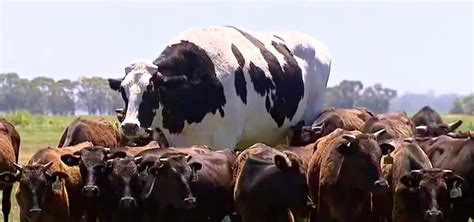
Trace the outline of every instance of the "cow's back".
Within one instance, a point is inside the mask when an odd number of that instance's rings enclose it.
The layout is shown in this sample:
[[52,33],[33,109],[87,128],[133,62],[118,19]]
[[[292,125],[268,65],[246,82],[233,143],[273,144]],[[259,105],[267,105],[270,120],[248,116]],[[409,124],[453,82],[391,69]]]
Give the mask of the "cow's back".
[[110,123],[104,119],[93,120],[78,118],[66,127],[60,140],[58,147],[64,147],[71,146],[85,142],[91,142],[97,146],[102,146],[111,148],[116,147],[120,145],[121,137],[119,133],[115,127]]
[[[303,119],[314,119],[321,110],[323,103],[323,98],[329,73],[330,59],[327,48],[312,38],[298,33],[290,33],[279,36],[269,33],[260,33],[250,32],[233,27],[204,27],[186,31],[177,36],[170,44],[193,44],[204,50],[205,54],[213,63],[216,77],[223,90],[224,98],[213,94],[213,97],[219,97],[210,102],[221,103],[222,109],[208,111],[202,120],[196,124],[191,124],[184,122],[185,126],[180,133],[170,133],[165,126],[164,133],[173,146],[188,146],[194,144],[207,144],[217,148],[232,147],[244,148],[256,142],[263,142],[271,145],[275,145],[283,140],[288,128]],[[158,112],[160,128],[162,127],[161,106]]]

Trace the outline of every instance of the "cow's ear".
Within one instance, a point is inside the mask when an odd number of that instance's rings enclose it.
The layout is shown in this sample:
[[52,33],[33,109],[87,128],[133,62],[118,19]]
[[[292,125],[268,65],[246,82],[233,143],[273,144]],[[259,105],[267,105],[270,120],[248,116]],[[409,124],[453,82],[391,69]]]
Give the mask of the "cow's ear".
[[69,166],[75,166],[79,165],[80,161],[80,157],[75,155],[69,154],[65,154],[60,157],[63,163],[64,163]]
[[420,170],[412,170],[411,172],[404,175],[400,178],[400,182],[407,187],[412,188],[418,187],[421,178],[421,174]]
[[382,155],[387,155],[391,153],[391,152],[395,150],[395,146],[393,145],[393,141],[386,141],[379,144],[379,145],[381,149],[382,153]]
[[11,184],[15,182],[19,181],[20,175],[20,173],[16,174],[14,174],[10,172],[4,172],[0,174],[0,182],[7,183],[7,184]]
[[282,155],[278,154],[274,156],[274,162],[277,167],[281,169],[288,168],[290,166],[288,162],[286,157]]
[[194,163],[190,163],[190,167],[194,170],[197,171],[201,169],[202,169],[202,164],[198,162],[192,162]]
[[294,168],[298,169],[302,163],[299,157],[294,153],[290,151],[282,151],[285,153],[291,164],[291,167]]
[[462,187],[464,183],[464,178],[460,176],[455,174],[450,170],[443,170],[444,173],[444,177],[447,184],[449,190],[450,189],[460,187]]
[[113,79],[109,78],[108,80],[109,86],[112,90],[117,91],[120,89],[122,80],[118,79]]

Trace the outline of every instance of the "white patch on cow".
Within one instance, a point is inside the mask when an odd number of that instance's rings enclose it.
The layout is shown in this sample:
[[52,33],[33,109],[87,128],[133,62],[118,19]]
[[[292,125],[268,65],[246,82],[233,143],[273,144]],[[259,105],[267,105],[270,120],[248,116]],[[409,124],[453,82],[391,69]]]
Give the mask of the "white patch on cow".
[[[162,104],[157,112],[151,127],[160,127],[172,146],[208,145],[213,148],[244,148],[257,142],[273,145],[283,141],[289,127],[302,120],[309,122],[316,118],[322,109],[324,95],[329,74],[331,60],[327,48],[312,37],[296,32],[275,33],[284,39],[284,43],[294,55],[302,71],[302,76],[305,90],[296,112],[291,120],[286,119],[282,126],[278,127],[276,122],[272,118],[265,108],[265,97],[260,96],[255,90],[248,71],[249,63],[252,62],[266,73],[267,77],[271,78],[267,63],[258,48],[254,45],[237,30],[229,27],[216,26],[192,29],[179,34],[174,40],[170,41],[169,46],[186,40],[195,44],[205,50],[215,66],[216,74],[224,89],[226,103],[223,109],[226,116],[221,117],[218,111],[216,114],[208,113],[201,122],[189,124],[186,122],[183,131],[178,134],[171,134],[167,129],[163,129],[161,112]],[[133,76],[127,76],[123,84],[129,84],[131,90],[133,84],[137,84],[138,90],[131,92],[128,110],[124,123],[129,122],[138,123],[137,115],[142,93],[151,76],[150,72],[135,68],[129,73]],[[233,43],[242,54],[245,60],[244,75],[246,81],[247,97],[247,104],[243,103],[237,94],[234,84],[234,73],[239,65],[230,48]],[[268,50],[272,52],[279,61],[281,65],[285,64],[284,56],[271,45],[271,41],[282,42],[271,33],[255,33],[244,30],[260,40]]]
[[[126,115],[122,125],[129,123],[140,125],[138,118],[139,107],[142,100],[142,96],[146,89],[153,74],[157,72],[157,67],[153,64],[149,62],[142,60],[135,61],[125,68],[125,77],[121,84],[124,89],[128,99],[128,106],[126,111]],[[146,136],[145,129],[140,128],[136,137]]]

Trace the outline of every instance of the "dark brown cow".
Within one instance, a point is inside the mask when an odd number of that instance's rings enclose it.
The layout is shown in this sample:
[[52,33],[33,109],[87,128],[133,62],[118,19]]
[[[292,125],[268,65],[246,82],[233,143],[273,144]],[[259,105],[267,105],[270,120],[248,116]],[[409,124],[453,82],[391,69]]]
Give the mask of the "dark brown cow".
[[[394,140],[386,141],[380,145],[381,147],[386,146],[392,146],[396,149],[387,156],[383,157],[382,166],[382,172],[384,177],[388,181],[390,188],[387,192],[376,194],[375,193],[373,198],[374,202],[373,206],[374,212],[377,216],[382,218],[387,221],[391,220],[401,222],[409,218],[419,218],[412,216],[413,212],[418,213],[419,209],[417,208],[406,208],[413,202],[412,198],[407,198],[407,187],[403,185],[400,179],[413,170],[427,169],[432,168],[431,163],[424,151],[413,141],[405,139],[396,139]],[[420,201],[416,200],[414,201],[417,203]]]
[[112,218],[114,208],[109,204],[113,201],[114,193],[112,192],[113,188],[108,179],[109,173],[106,164],[107,160],[119,157],[123,157],[137,153],[147,149],[152,149],[153,147],[146,146],[142,147],[119,147],[112,150],[109,148],[97,146],[91,146],[70,154],[61,155],[61,160],[66,164],[70,166],[79,166],[81,174],[84,179],[84,185],[82,189],[82,194],[87,202],[87,217],[88,221],[95,221],[97,217],[104,221]]
[[460,196],[460,191],[464,180],[461,176],[456,175],[450,170],[445,170],[435,168],[431,169],[413,170],[400,177],[400,181],[403,186],[397,187],[394,202],[395,201],[393,222],[418,222],[422,221],[429,222],[456,221],[461,221],[454,218],[451,210],[451,206]]
[[113,124],[104,119],[93,120],[89,119],[78,118],[68,125],[63,132],[63,133],[59,142],[58,147],[62,147],[71,146],[79,143],[88,141],[92,142],[96,146],[102,146],[106,147],[113,148],[117,147],[121,145],[121,136],[120,134]]
[[414,136],[414,126],[412,121],[408,117],[405,112],[394,112],[392,113],[379,114],[372,118],[367,121],[362,128],[362,132],[367,133],[373,133],[382,129],[386,130],[384,134],[383,134],[377,139],[382,140],[397,138],[405,138]]
[[[20,143],[20,137],[14,126],[3,118],[0,118],[0,177],[5,178],[4,173],[12,172],[14,171],[13,164],[18,162],[18,158]],[[11,203],[12,181],[0,180],[0,190],[3,190],[2,209],[4,221],[8,221],[11,208]]]
[[313,206],[309,196],[308,189],[305,177],[307,166],[297,155],[291,152],[287,151],[282,152],[267,146],[265,144],[257,143],[240,153],[234,165],[234,173],[235,181],[234,194],[236,210],[238,214],[242,217],[243,221],[262,222],[269,221],[293,221],[295,216],[302,217],[307,217]]
[[232,215],[234,209],[233,204],[232,173],[232,166],[236,156],[231,150],[221,150],[200,154],[184,154],[168,153],[161,156],[149,170],[150,174],[155,177],[155,188],[151,198],[155,200],[154,209],[158,216],[157,221],[185,221],[203,222],[208,221],[219,222],[227,215]]
[[[88,146],[93,144],[86,142],[69,147],[65,147],[61,149],[55,148],[48,148],[42,149],[37,152],[31,157],[26,166],[15,165],[20,173],[7,175],[12,179],[19,182],[19,187],[16,198],[20,208],[20,220],[23,221],[49,222],[72,221],[81,221],[83,213],[80,191],[82,184],[82,179],[78,167],[70,167],[62,163],[60,159],[61,155],[74,152]],[[1,179],[5,180],[5,176]]]
[[[437,152],[442,151],[442,153],[438,153],[436,157],[431,159],[434,167],[451,170],[456,174],[465,179],[462,189],[462,197],[457,199],[454,204],[453,219],[452,221],[467,221],[468,217],[474,218],[474,131],[471,131],[470,136],[466,138],[454,138],[439,140],[432,145],[431,152]],[[435,156],[431,153],[428,153],[429,156]]]
[[[145,217],[142,202],[140,201],[141,185],[138,173],[138,168],[132,157],[121,158],[111,159],[107,161],[107,166],[109,174],[109,178],[111,187],[111,192],[115,195],[111,198],[113,202],[110,202],[111,208],[115,209],[112,215],[112,222],[145,221]],[[127,155],[124,152],[122,156]]]
[[443,122],[441,117],[438,112],[437,112],[430,107],[429,106],[425,106],[412,117],[413,122],[416,127],[416,132],[418,136],[425,137],[434,137],[447,134],[454,131],[462,124],[462,120],[458,120],[451,123],[447,124]]
[[317,139],[329,134],[336,129],[339,128],[347,130],[360,130],[366,121],[375,116],[369,109],[358,107],[356,108],[331,108],[323,111],[310,126],[303,126],[302,121],[300,124],[290,128],[288,145],[293,146],[303,146],[315,142]]
[[313,201],[317,202],[318,209],[312,214],[311,221],[370,221],[371,213],[370,209],[371,197],[371,193],[385,191],[390,187],[381,172],[380,163],[382,156],[391,152],[395,148],[389,145],[380,147],[377,142],[377,138],[384,130],[379,131],[373,134],[367,134],[356,131],[346,131],[341,129],[337,129],[330,134],[318,140],[316,145],[317,147],[310,162],[307,177],[311,195]]

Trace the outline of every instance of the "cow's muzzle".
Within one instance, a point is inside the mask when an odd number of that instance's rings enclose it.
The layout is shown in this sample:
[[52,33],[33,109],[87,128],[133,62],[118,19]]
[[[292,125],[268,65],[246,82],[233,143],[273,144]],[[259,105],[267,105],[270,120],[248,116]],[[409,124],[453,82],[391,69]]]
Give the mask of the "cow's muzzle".
[[135,208],[137,204],[136,200],[134,199],[136,198],[130,197],[124,197],[120,199],[119,204],[121,208]]
[[184,199],[184,208],[187,209],[191,209],[195,207],[197,202],[195,197],[188,197]]
[[83,187],[82,192],[85,197],[92,198],[99,196],[100,192],[99,188],[97,186],[93,185],[87,185]]
[[42,211],[42,209],[38,208],[33,208],[29,210],[28,213],[28,217],[32,219],[32,221],[33,221],[37,220],[40,216]]
[[136,137],[140,128],[137,123],[124,123],[123,125],[122,123],[121,129],[122,133],[127,137]]
[[426,211],[425,216],[425,221],[430,222],[437,222],[442,221],[443,217],[443,213],[439,210],[432,210],[434,209]]

